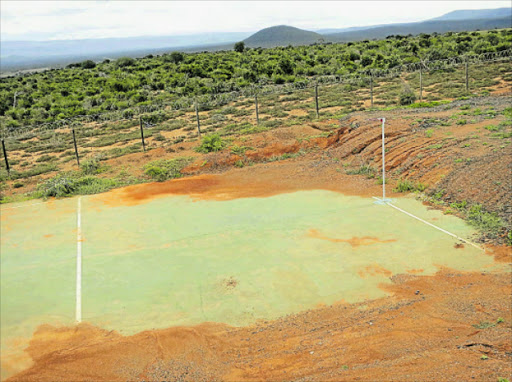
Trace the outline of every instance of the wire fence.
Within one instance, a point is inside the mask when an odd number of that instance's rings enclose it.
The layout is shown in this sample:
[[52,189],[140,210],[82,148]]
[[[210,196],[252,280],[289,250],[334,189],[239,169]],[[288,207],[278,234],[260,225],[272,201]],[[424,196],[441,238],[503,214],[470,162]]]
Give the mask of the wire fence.
[[[7,151],[24,150],[26,159],[30,152],[37,154],[56,152],[66,152],[68,159],[73,156],[80,164],[80,157],[95,152],[104,151],[104,147],[132,143],[130,148],[118,149],[113,155],[144,150],[154,147],[159,142],[179,143],[188,138],[198,137],[223,125],[229,128],[231,121],[220,108],[235,102],[240,109],[233,114],[255,122],[255,126],[272,125],[268,117],[279,117],[279,107],[273,111],[268,108],[289,102],[302,102],[303,114],[318,119],[321,109],[327,110],[335,106],[352,103],[354,94],[343,97],[335,87],[342,85],[366,93],[357,95],[367,98],[357,104],[363,109],[373,108],[376,100],[386,99],[385,92],[391,93],[392,88],[380,89],[380,82],[399,80],[405,75],[416,75],[413,80],[421,102],[425,91],[434,84],[425,83],[427,74],[448,71],[463,67],[464,73],[459,76],[465,93],[470,91],[471,67],[496,63],[508,63],[512,58],[512,49],[503,51],[485,53],[478,55],[456,57],[444,60],[426,61],[399,66],[389,69],[373,69],[348,76],[331,75],[308,78],[292,83],[279,85],[262,83],[244,88],[237,87],[232,84],[219,84],[219,93],[178,99],[173,101],[145,105],[93,115],[83,115],[51,122],[1,130],[2,149],[6,170],[10,170]],[[204,114],[212,110],[217,112],[210,116]],[[170,126],[162,126],[162,122],[170,121]],[[115,121],[118,126],[107,126]],[[113,139],[107,138],[110,130]],[[38,149],[29,146],[31,141]],[[319,100],[323,95],[324,99],[321,105]],[[68,152],[70,148],[74,151],[73,155]],[[401,85],[394,83],[394,89]],[[133,140],[140,140],[135,146]],[[195,125],[190,125],[192,118]],[[36,161],[43,161],[37,156]],[[235,123],[241,124],[239,118]]]

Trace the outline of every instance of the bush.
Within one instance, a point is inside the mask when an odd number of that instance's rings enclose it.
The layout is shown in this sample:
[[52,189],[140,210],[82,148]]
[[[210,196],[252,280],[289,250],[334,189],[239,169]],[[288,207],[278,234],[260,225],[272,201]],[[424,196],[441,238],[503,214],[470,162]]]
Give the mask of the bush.
[[413,104],[416,100],[416,96],[415,95],[412,91],[408,90],[406,90],[401,93],[400,94],[399,99],[400,105],[404,106],[405,105],[409,105]]
[[75,187],[74,182],[72,179],[62,176],[58,176],[48,180],[43,184],[38,187],[39,196],[44,198],[51,197],[61,197],[70,195],[74,191]]
[[206,153],[215,152],[222,150],[226,145],[226,144],[218,134],[214,134],[203,137],[201,144],[197,149],[196,147],[196,152],[202,153]]
[[80,64],[81,67],[85,69],[91,69],[96,67],[96,63],[94,61],[90,60],[86,60]]
[[396,192],[404,193],[405,192],[416,192],[414,191],[423,192],[427,187],[428,186],[420,182],[416,184],[406,179],[405,180],[399,179],[396,186],[394,190]]
[[193,158],[187,157],[175,158],[177,159],[165,160],[166,159],[154,161],[149,163],[144,166],[145,174],[154,180],[161,182],[170,179],[178,178],[182,176],[181,170],[190,163]]
[[99,162],[95,159],[92,159],[82,162],[80,166],[83,173],[87,175],[92,175],[101,172],[101,166]]
[[496,237],[498,233],[504,225],[504,222],[498,217],[496,213],[491,213],[485,212],[480,204],[474,204],[467,212],[467,219],[470,224],[482,230],[487,233],[492,237]]
[[407,180],[403,180],[399,179],[396,186],[394,190],[396,192],[401,192],[399,193],[414,191],[415,189],[415,187],[413,183]]

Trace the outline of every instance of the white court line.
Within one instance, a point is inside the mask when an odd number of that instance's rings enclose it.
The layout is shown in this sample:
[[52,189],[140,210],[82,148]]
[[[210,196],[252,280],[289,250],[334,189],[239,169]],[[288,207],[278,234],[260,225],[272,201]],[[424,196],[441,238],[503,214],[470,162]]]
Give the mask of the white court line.
[[[384,201],[384,203],[407,215],[412,217],[436,229],[468,244],[480,250],[485,251],[483,248],[469,241],[454,234],[439,227],[420,218],[394,205],[388,202]],[[376,197],[373,197],[375,199],[380,200],[382,200]]]
[[82,267],[82,244],[81,221],[81,197],[78,198],[77,213],[77,251],[76,274],[76,322],[80,323],[82,318],[81,301]]

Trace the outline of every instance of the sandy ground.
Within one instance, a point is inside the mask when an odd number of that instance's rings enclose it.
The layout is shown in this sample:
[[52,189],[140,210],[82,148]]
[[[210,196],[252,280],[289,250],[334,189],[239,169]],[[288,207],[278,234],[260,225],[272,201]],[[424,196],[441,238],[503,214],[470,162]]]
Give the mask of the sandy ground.
[[441,268],[435,276],[396,275],[392,277],[393,285],[386,287],[393,296],[349,305],[342,302],[271,321],[265,321],[249,327],[235,328],[213,322],[191,327],[176,327],[163,330],[147,331],[127,337],[84,324],[70,328],[39,327],[27,350],[35,364],[8,381],[126,381],[130,380],[209,381],[215,380],[238,381],[376,381],[388,380],[455,381],[497,381],[499,377],[510,377],[512,372],[511,313],[511,291],[510,274],[495,274],[486,272],[466,273]]

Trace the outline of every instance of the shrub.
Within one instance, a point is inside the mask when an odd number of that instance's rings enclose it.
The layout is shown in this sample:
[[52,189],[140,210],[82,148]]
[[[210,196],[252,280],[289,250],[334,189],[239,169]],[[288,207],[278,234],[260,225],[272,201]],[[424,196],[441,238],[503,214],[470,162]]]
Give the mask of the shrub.
[[485,212],[480,204],[474,204],[467,212],[467,219],[470,224],[480,229],[489,234],[493,237],[496,237],[498,233],[504,225],[504,222],[498,217],[496,213],[491,213]]
[[354,170],[346,170],[346,174],[351,175],[366,175],[368,179],[369,178],[374,178],[375,176],[375,170],[371,165],[367,164],[362,164],[360,167]]
[[242,156],[244,155],[247,150],[251,150],[253,149],[252,147],[244,146],[233,145],[231,148],[231,153],[235,155]]
[[215,152],[222,150],[225,146],[226,144],[222,139],[219,134],[211,134],[213,135],[208,135],[204,137],[203,138],[200,146],[196,148],[196,152],[202,153],[206,153]]
[[152,179],[161,182],[170,179],[178,178],[182,176],[181,171],[185,166],[189,164],[192,158],[188,157],[182,157],[180,158],[165,160],[166,159],[154,161],[149,163],[144,166],[145,174]]
[[416,100],[416,97],[414,93],[410,90],[404,90],[404,91],[400,93],[399,100],[400,105],[409,105],[413,104]]
[[46,155],[47,154],[43,155],[36,160],[36,162],[45,162],[50,161],[56,158],[54,156]]
[[83,162],[82,162],[80,166],[83,173],[87,175],[97,174],[97,173],[101,172],[101,166],[99,162],[95,159],[90,159]]
[[87,60],[83,62],[79,65],[84,69],[91,69],[95,67],[96,67],[96,63],[94,61],[90,60]]
[[56,176],[56,177],[49,179],[43,184],[38,186],[38,190],[39,196],[44,198],[51,197],[61,197],[70,195],[74,191],[75,187],[74,182],[72,179],[62,176]]
[[427,187],[428,186],[420,182],[416,184],[406,179],[405,180],[399,179],[396,186],[394,190],[396,192],[404,193],[405,192],[415,192],[413,191],[424,192]]

